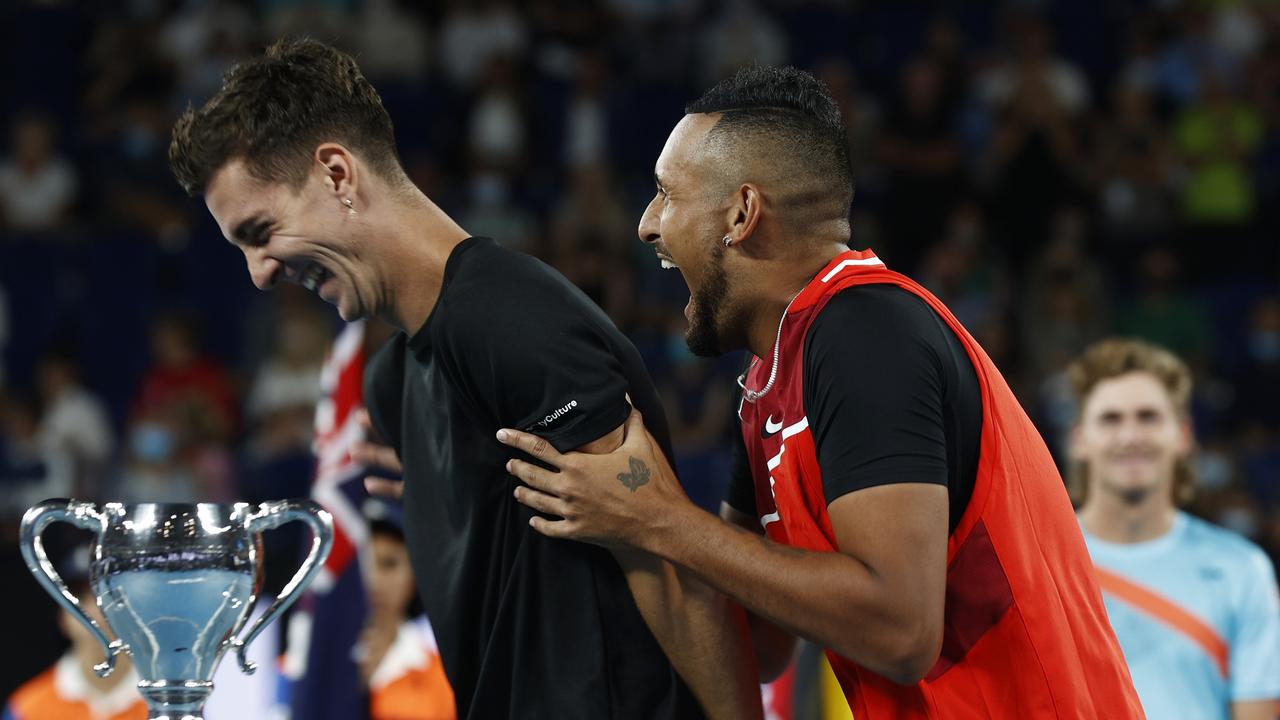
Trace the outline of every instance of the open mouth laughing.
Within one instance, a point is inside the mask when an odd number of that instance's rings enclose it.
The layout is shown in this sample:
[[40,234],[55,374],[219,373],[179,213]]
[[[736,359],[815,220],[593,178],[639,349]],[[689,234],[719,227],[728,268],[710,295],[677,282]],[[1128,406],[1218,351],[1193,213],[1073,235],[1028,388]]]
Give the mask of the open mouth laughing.
[[333,275],[318,264],[314,263],[309,263],[299,277],[298,283],[309,291],[314,292],[328,279]]

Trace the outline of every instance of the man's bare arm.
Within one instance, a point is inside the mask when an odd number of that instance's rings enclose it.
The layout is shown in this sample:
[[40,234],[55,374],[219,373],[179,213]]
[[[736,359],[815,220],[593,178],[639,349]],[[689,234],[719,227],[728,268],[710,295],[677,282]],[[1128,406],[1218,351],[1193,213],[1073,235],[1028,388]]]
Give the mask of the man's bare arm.
[[547,536],[579,539],[607,546],[626,545],[651,552],[690,570],[749,609],[797,635],[808,638],[889,679],[908,685],[921,679],[937,659],[942,644],[949,500],[946,486],[925,482],[875,486],[839,497],[827,506],[839,552],[813,552],[776,543],[758,534],[724,522],[690,503],[666,460],[634,411],[623,446],[608,455],[562,454],[529,434],[504,428],[498,438],[561,470],[554,473],[514,458],[507,467],[529,486],[517,488],[516,497],[523,503],[562,520],[534,516],[530,525]]
[[[797,637],[768,620],[754,613],[746,611],[748,625],[759,668],[761,682],[771,682],[784,673],[795,655],[797,643]],[[721,503],[720,518],[726,522],[758,534],[763,534],[759,522],[749,515],[738,511],[726,503]]]
[[1232,702],[1231,707],[1231,720],[1275,720],[1280,717],[1280,700],[1274,699],[1266,700]]
[[[745,611],[738,605],[691,574],[652,554],[632,548],[615,547],[610,549],[622,568],[633,596],[646,623],[677,671],[689,687],[710,718],[754,720],[762,717],[761,695],[757,681],[758,674]],[[591,454],[609,453],[622,444],[624,425],[609,434],[580,448],[580,452]]]
[[[651,554],[635,549],[618,547],[610,549],[622,568],[630,590],[646,623],[675,668],[711,718],[752,720],[762,716],[761,698],[756,679],[758,675],[745,613],[742,608],[686,571],[678,571],[674,565]],[[351,452],[357,461],[395,473],[403,471],[393,448],[373,442],[360,442]],[[607,435],[580,448],[580,452],[594,454],[610,452],[618,447],[624,439],[624,427],[619,427]],[[399,499],[403,491],[403,482],[369,476],[364,483],[371,493]],[[362,411],[359,419],[366,432],[372,435],[373,429],[367,413]]]

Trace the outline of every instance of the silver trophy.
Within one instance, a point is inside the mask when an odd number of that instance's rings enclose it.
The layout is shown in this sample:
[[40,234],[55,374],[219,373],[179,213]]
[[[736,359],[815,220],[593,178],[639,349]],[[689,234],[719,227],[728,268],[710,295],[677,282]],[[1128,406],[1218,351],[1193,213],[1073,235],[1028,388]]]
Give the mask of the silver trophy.
[[[28,568],[56,601],[84,623],[103,645],[107,656],[94,670],[103,677],[113,670],[117,653],[129,652],[140,678],[138,687],[149,709],[149,720],[201,720],[203,706],[213,688],[212,676],[224,652],[234,647],[243,672],[253,673],[256,667],[246,659],[247,648],[257,635],[288,608],[321,568],[332,546],[332,516],[312,501],[296,500],[251,504],[95,504],[52,499],[28,510],[21,524],[21,550]],[[313,533],[309,554],[294,577],[243,639],[238,638],[261,588],[261,532],[295,520],[307,522]],[[60,520],[95,533],[90,560],[90,584],[97,603],[118,639],[110,641],[102,628],[85,614],[48,559],[41,538],[44,528]]]

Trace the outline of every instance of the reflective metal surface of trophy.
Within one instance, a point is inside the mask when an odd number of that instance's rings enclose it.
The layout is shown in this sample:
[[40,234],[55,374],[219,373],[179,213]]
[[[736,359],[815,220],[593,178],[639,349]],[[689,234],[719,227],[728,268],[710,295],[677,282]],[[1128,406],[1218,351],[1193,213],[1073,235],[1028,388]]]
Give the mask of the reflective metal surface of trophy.
[[[104,677],[113,670],[117,653],[129,652],[140,678],[138,687],[148,706],[150,720],[200,720],[204,703],[213,689],[212,677],[223,652],[235,648],[241,668],[247,673],[255,671],[245,654],[250,643],[296,599],[320,569],[331,548],[333,535],[331,515],[309,500],[244,504],[95,504],[52,499],[30,509],[21,522],[21,550],[28,568],[57,601],[85,624],[104,646],[106,659],[94,669]],[[92,531],[96,536],[90,551],[90,584],[97,603],[118,639],[109,641],[103,629],[85,614],[48,559],[40,536],[45,528],[59,520]],[[310,551],[300,569],[242,640],[238,637],[257,598],[262,580],[261,532],[295,520],[307,522],[313,533]]]

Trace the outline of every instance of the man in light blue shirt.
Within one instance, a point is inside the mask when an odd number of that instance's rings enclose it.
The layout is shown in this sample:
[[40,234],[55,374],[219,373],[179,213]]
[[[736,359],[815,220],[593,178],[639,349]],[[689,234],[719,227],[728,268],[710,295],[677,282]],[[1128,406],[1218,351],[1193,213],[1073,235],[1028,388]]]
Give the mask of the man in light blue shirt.
[[1280,702],[1280,597],[1271,561],[1260,549],[1242,537],[1177,510],[1175,498],[1185,498],[1192,480],[1189,463],[1194,444],[1189,415],[1191,378],[1187,367],[1172,353],[1143,341],[1112,339],[1093,345],[1069,370],[1080,410],[1070,441],[1077,490],[1086,494],[1078,513],[1104,595],[1105,603],[1144,708],[1150,720],[1275,720]]

